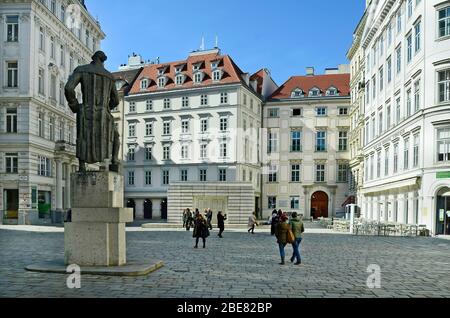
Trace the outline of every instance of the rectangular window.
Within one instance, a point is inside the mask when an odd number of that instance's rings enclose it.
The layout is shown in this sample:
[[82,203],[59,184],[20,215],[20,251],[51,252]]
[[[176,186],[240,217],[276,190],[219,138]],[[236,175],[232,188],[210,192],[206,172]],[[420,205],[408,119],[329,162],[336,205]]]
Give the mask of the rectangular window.
[[128,148],[127,160],[130,161],[135,161],[135,148],[136,147],[132,146]]
[[302,115],[302,108],[296,108],[292,109],[292,117],[301,117]]
[[399,148],[398,144],[395,144],[394,147],[394,155],[393,172],[394,174],[398,172],[398,162]]
[[438,15],[438,21],[439,37],[441,37],[450,36],[450,6],[443,9],[439,10]]
[[348,164],[338,164],[338,175],[337,182],[341,182],[344,183],[348,182]]
[[374,157],[373,153],[370,157],[370,180],[373,180],[374,178]]
[[44,138],[44,115],[41,113],[39,113],[38,118],[38,136]]
[[206,118],[202,119],[201,120],[201,132],[204,133],[208,131],[208,119],[204,119]]
[[379,88],[380,92],[383,91],[384,87],[384,69],[382,66],[379,70]]
[[396,71],[398,75],[401,72],[402,62],[401,46],[399,46],[396,50]]
[[9,133],[17,133],[17,109],[7,109],[6,120],[6,132]]
[[38,159],[38,175],[46,177],[51,177],[52,175],[52,164],[50,159],[42,156],[39,156]]
[[50,78],[50,98],[55,101],[56,101],[56,89],[57,85],[56,84],[57,80],[55,75],[52,74]]
[[396,123],[398,124],[400,122],[401,118],[401,100],[402,99],[398,98],[396,100]]
[[271,183],[276,183],[277,181],[278,166],[273,164],[269,166],[268,177],[268,182]]
[[327,135],[326,131],[318,131],[316,134],[316,152],[323,152],[327,151],[327,144],[326,139]]
[[409,88],[406,93],[406,107],[407,117],[409,118],[411,116],[412,112],[412,93],[411,88]]
[[417,54],[421,49],[421,21],[417,22],[415,26],[414,25],[415,35],[415,53]]
[[8,62],[7,65],[7,87],[10,88],[17,88],[18,86],[18,62]]
[[39,39],[39,48],[41,51],[45,51],[45,37],[44,30],[41,26],[40,28]]
[[226,182],[227,180],[227,170],[225,169],[219,169],[219,181],[222,182]]
[[53,117],[49,119],[49,138],[51,141],[55,141],[55,120]]
[[128,133],[129,137],[136,137],[136,124],[134,123],[129,123],[128,128]]
[[200,147],[200,158],[202,159],[206,159],[207,157],[207,144],[201,144]]
[[372,99],[375,100],[376,98],[376,78],[375,74],[372,78]]
[[322,117],[327,116],[327,107],[317,107],[316,110],[316,116],[318,117]]
[[408,17],[409,19],[412,15],[413,11],[413,0],[408,0],[407,3],[407,11]]
[[44,78],[45,74],[44,73],[44,69],[40,68],[39,67],[38,76],[38,92],[40,95],[44,95],[44,89],[45,91],[44,84]]
[[339,107],[338,110],[338,115],[341,116],[348,116],[349,108],[347,107]]
[[185,96],[183,97],[182,98],[182,107],[185,108],[189,107],[189,97]]
[[450,69],[449,69],[438,72],[438,86],[439,102],[449,102],[450,100]]
[[410,170],[409,169],[409,149],[410,147],[409,138],[408,138],[404,140],[404,160],[403,158],[404,164],[404,171]]
[[162,184],[165,185],[169,185],[170,179],[169,172],[168,170],[164,170],[163,173],[163,177]]
[[300,164],[292,164],[291,167],[291,182],[300,182]]
[[66,9],[64,5],[61,5],[61,20],[65,25],[66,13]]
[[228,104],[228,93],[226,92],[224,92],[220,94],[220,103],[223,104]]
[[182,120],[181,124],[182,128],[182,132],[183,134],[187,134],[191,131],[190,130],[189,120],[184,119],[186,120]]
[[200,99],[201,101],[201,106],[207,106],[208,104],[208,95],[203,94]]
[[227,131],[228,129],[228,118],[223,117],[221,118],[220,119],[220,131],[223,132]]
[[180,181],[183,182],[187,182],[188,180],[188,170],[184,169],[182,171],[181,169],[180,178],[181,176]]
[[150,171],[145,171],[145,185],[147,186],[152,185],[152,172]]
[[270,108],[272,109],[268,109],[268,117],[271,118],[278,118],[279,116],[279,109],[277,108]]
[[153,101],[151,100],[147,100],[146,103],[146,111],[152,111],[153,109]]
[[340,131],[339,134],[339,139],[338,150],[341,151],[347,151],[348,149],[348,132],[346,131]]
[[152,159],[152,146],[148,145],[145,148],[145,160],[147,161],[151,161]]
[[325,182],[325,165],[323,164],[317,164],[316,167],[316,182]]
[[275,196],[268,196],[268,209],[276,209],[277,207],[277,197]]
[[54,38],[52,35],[50,38],[50,57],[51,59],[55,59],[55,43]]
[[278,151],[278,133],[276,132],[269,131],[268,134],[268,148],[267,152],[268,154],[275,153]]
[[153,134],[153,123],[151,122],[146,122],[146,136],[152,136]]
[[15,15],[13,16],[7,16],[6,18],[7,38],[7,42],[18,42],[19,38],[19,16]]
[[396,16],[397,22],[397,33],[400,33],[402,29],[402,15],[401,8],[400,8],[397,13],[397,18]]
[[379,127],[378,129],[380,136],[383,132],[383,113],[381,110],[378,116],[378,123]]
[[444,129],[439,129],[437,132],[437,152],[438,150],[437,158],[438,162],[445,162],[450,161],[450,128],[442,128]]
[[207,178],[207,170],[205,169],[200,169],[199,172],[199,178],[200,182],[206,182]]
[[409,34],[407,37],[406,41],[407,43],[407,61],[408,63],[411,62],[412,58],[412,34]]
[[166,109],[170,109],[171,107],[171,99],[167,98],[166,97],[163,101],[163,108]]
[[181,148],[181,159],[187,159],[189,158],[188,147],[187,145],[182,145]]
[[302,150],[302,132],[300,131],[292,131],[291,134],[291,152],[301,152]]
[[420,102],[421,102],[421,98],[420,93],[421,89],[420,80],[417,80],[414,84],[414,106],[415,112],[419,111],[421,107]]
[[386,148],[385,151],[385,174],[383,175],[388,176],[389,174],[389,169],[390,155],[389,148]]
[[163,149],[163,160],[170,160],[170,146],[164,146]]
[[413,168],[417,168],[419,165],[419,151],[420,147],[419,142],[420,139],[419,135],[415,135],[414,138],[413,158]]
[[387,38],[388,42],[388,44],[389,46],[392,42],[392,23],[389,23],[387,28],[388,40]]
[[381,176],[381,152],[380,150],[377,154],[377,166],[376,170],[377,178],[380,178]]
[[388,105],[386,111],[387,115],[386,113],[386,128],[388,131],[391,127],[391,107],[392,106]]
[[164,122],[163,123],[163,135],[170,135],[171,133],[171,123],[170,121],[166,121]]
[[17,174],[18,172],[18,154],[16,153],[6,153],[5,157],[6,165],[6,173],[9,174]]
[[221,143],[220,146],[220,158],[227,158],[227,143]]
[[62,82],[60,82],[59,89],[59,102],[61,106],[64,106],[65,104],[65,84]]
[[290,198],[291,205],[290,203],[291,210],[292,209],[298,210],[300,207],[299,201],[300,201],[298,196],[294,196]]
[[387,80],[389,84],[392,80],[392,60],[390,55],[387,60]]

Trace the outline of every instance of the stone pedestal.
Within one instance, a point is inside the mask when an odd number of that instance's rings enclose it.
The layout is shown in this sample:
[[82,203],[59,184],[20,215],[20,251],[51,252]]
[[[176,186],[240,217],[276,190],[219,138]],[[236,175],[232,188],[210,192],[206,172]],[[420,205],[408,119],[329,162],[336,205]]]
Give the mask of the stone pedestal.
[[82,266],[120,266],[126,264],[126,248],[125,223],[133,221],[133,209],[123,208],[123,177],[115,172],[89,172],[72,174],[71,192],[72,212],[72,222],[65,224],[65,255],[64,260],[66,265],[75,264]]

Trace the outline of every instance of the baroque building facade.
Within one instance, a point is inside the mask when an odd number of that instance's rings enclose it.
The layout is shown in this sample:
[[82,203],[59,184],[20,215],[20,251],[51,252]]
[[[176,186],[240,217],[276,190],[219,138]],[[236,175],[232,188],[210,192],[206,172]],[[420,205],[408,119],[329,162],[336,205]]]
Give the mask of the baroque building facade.
[[98,49],[100,41],[105,37],[98,23],[88,12],[83,1],[69,0],[43,0],[13,1],[5,0],[0,3],[0,97],[0,210],[2,214],[1,220],[6,223],[33,224],[62,221],[63,211],[70,209],[70,175],[78,164],[75,155],[76,121],[65,100],[64,87],[67,78],[78,64],[88,63],[94,51]]
[[241,71],[229,55],[223,55],[216,49],[192,52],[185,61],[145,65],[125,100],[123,146],[125,184],[125,198],[127,206],[135,208],[135,217],[147,219],[160,218],[172,223],[181,222],[183,208],[192,208],[220,210],[228,213],[229,223],[244,223],[252,212],[259,211],[262,192],[261,187],[260,130],[262,126],[262,112],[263,94],[270,94],[277,88],[267,71],[263,70],[252,75]]
[[[362,202],[360,202],[363,217],[372,220],[424,225],[434,234],[449,234],[450,215],[448,211],[450,190],[450,158],[449,154],[450,118],[450,62],[449,58],[450,36],[450,5],[448,1],[433,0],[379,1],[368,1],[364,19],[363,34],[358,30],[359,39],[354,50],[363,50],[365,57],[364,65],[365,97],[364,122],[364,185],[361,190]],[[354,73],[355,80],[360,75]]]
[[348,186],[349,168],[350,98],[348,65],[341,65],[336,69],[327,69],[324,75],[314,75],[314,68],[307,68],[307,76],[293,76],[273,93],[265,104],[263,125],[267,136],[263,151],[266,155],[264,159],[263,180],[263,199],[264,217],[270,216],[274,209],[286,211],[298,212],[309,218],[344,216],[346,204],[351,203]]

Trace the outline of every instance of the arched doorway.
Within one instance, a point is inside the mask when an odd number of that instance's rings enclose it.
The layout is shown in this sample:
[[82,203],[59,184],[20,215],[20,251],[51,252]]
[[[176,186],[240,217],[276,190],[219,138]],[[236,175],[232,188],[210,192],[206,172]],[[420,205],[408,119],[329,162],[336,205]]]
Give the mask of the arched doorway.
[[146,199],[144,202],[144,219],[152,219],[153,209],[152,203],[150,199]]
[[313,194],[311,198],[311,216],[315,219],[319,218],[320,217],[328,217],[328,196],[325,192],[321,191],[318,191]]
[[135,199],[128,199],[127,202],[127,208],[132,208],[133,210],[133,219],[137,218],[136,217],[136,204],[134,200]]
[[440,190],[437,195],[436,222],[436,235],[450,235],[450,188],[446,187]]
[[161,199],[161,219],[163,220],[167,220],[167,199],[163,199],[162,201]]

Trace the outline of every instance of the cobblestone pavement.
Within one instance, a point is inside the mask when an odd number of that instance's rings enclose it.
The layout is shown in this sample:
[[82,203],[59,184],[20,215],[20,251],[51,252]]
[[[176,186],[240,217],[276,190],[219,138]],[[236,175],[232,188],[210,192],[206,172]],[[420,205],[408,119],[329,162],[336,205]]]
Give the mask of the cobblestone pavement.
[[[242,230],[226,231],[223,239],[218,239],[216,229],[207,241],[207,249],[193,249],[192,232],[170,230],[133,230],[127,233],[128,260],[158,259],[166,262],[164,267],[146,277],[130,278],[109,277],[82,275],[81,289],[71,290],[66,287],[67,275],[34,273],[23,270],[26,265],[62,258],[64,248],[62,231],[49,231],[15,231],[0,229],[0,297],[124,297],[139,298],[154,297],[175,298],[284,297],[435,297],[450,297],[450,241],[430,238],[360,237],[314,230],[306,232],[301,250],[304,264],[300,267],[289,264],[280,267],[278,249],[273,237],[265,229],[254,235],[249,234]],[[366,284],[368,276],[367,268],[371,263],[381,266],[381,289],[369,289]],[[292,250],[289,244],[286,248],[288,259]]]

